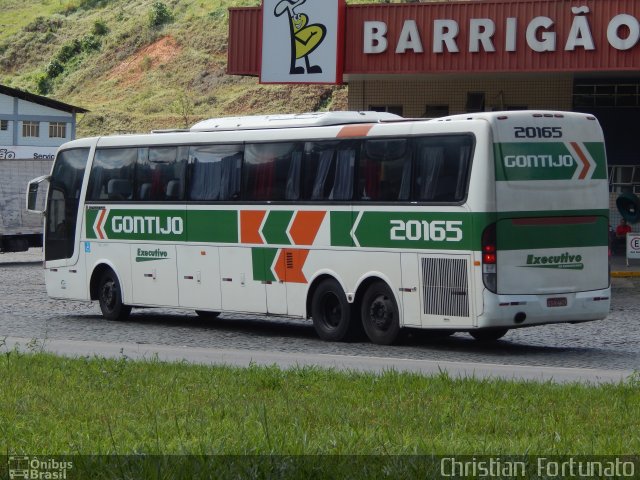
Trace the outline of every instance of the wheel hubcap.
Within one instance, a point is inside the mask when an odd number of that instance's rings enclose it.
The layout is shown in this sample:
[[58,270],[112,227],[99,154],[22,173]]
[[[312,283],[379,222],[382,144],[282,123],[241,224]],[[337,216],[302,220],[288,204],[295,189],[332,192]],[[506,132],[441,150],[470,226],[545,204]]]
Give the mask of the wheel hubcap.
[[105,282],[102,288],[101,296],[105,305],[110,309],[114,307],[116,299],[114,282],[110,280],[110,281]]
[[326,294],[323,299],[324,311],[324,323],[328,326],[332,328],[336,328],[340,323],[342,316],[342,310],[339,302],[336,296],[332,294]]
[[369,311],[369,315],[373,326],[380,330],[387,330],[392,323],[393,317],[393,307],[389,298],[383,295],[379,295],[372,301]]

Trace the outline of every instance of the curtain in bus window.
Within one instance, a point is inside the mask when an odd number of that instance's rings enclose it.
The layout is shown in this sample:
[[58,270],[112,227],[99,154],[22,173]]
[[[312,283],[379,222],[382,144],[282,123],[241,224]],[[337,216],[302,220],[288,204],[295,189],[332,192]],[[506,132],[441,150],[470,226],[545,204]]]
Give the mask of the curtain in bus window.
[[140,149],[135,175],[137,196],[139,200],[160,201],[168,200],[174,201],[183,199],[183,183],[187,152],[186,147],[151,147],[147,149]]
[[471,149],[471,145],[461,145],[459,154],[458,171],[456,188],[455,195],[455,200],[458,201],[462,200],[465,196],[466,181],[467,177],[467,173],[469,168],[469,164]]
[[217,145],[195,146],[190,148],[189,154],[191,165],[191,169],[188,199],[195,201],[210,201],[238,199],[240,187],[240,171],[242,156],[239,146]]
[[294,160],[295,152],[302,152],[302,144],[294,142],[280,142],[276,143],[270,143],[247,145],[245,152],[245,161],[243,175],[244,192],[247,200],[270,201],[287,200],[287,184],[290,178],[297,184],[297,178],[289,176],[292,169],[291,164]]
[[440,175],[437,181],[436,189],[436,193],[433,199],[434,201],[445,202],[452,202],[456,200],[455,195],[456,187],[458,176],[458,158],[452,153],[445,157],[445,161],[441,170]]
[[222,158],[222,171],[220,195],[220,200],[232,200],[239,199],[240,195],[242,153],[240,152],[233,155]]
[[365,185],[362,194],[362,200],[379,200],[379,190],[382,170],[380,162],[372,161],[368,161],[364,167]]
[[252,145],[247,145],[245,151],[245,160],[243,174],[243,192],[247,200],[265,201],[270,199],[271,188],[273,179],[273,164],[275,159],[268,146],[261,144],[254,144]]
[[[411,162],[411,156],[407,139],[401,138],[386,138],[380,139],[365,140],[360,159],[358,190],[361,199],[371,201],[384,201],[388,202],[400,200],[408,200],[410,188]],[[405,185],[403,190],[403,180]]]
[[265,158],[263,162],[256,165],[254,173],[254,188],[252,198],[254,200],[271,200],[271,189],[273,182],[274,158]]
[[189,191],[189,199],[197,201],[218,200],[221,188],[222,164],[222,157],[215,155],[211,155],[205,161],[200,157],[194,157],[191,172],[191,179]]
[[349,200],[352,198],[355,160],[355,151],[351,149],[346,150],[339,150],[336,159],[336,174],[333,188],[329,196],[329,199],[334,200]]
[[410,196],[411,180],[411,175],[412,167],[411,161],[405,161],[402,172],[401,182],[398,195],[398,200],[404,201],[409,200]]
[[444,147],[433,147],[425,146],[420,149],[418,153],[417,165],[416,190],[418,193],[418,200],[424,201],[435,200],[440,172],[444,163]]
[[298,200],[300,197],[300,190],[302,159],[303,151],[297,151],[292,153],[287,179],[285,194],[285,200]]
[[331,169],[334,154],[334,150],[325,150],[320,153],[315,179],[313,185],[311,196],[311,200],[322,200],[326,199],[325,190],[328,175]]

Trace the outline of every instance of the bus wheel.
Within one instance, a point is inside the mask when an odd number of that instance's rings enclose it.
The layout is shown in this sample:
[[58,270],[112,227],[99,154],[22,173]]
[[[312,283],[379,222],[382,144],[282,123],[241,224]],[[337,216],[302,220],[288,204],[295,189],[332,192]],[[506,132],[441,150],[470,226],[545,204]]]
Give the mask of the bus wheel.
[[131,307],[123,304],[122,299],[122,291],[117,277],[113,271],[109,269],[104,272],[100,279],[98,290],[98,295],[100,308],[104,317],[109,320],[123,320],[127,318],[131,310]]
[[488,328],[486,329],[475,330],[469,332],[472,337],[477,340],[481,342],[492,342],[497,340],[501,338],[508,332],[508,328]]
[[195,312],[198,316],[198,317],[209,320],[213,320],[219,317],[219,316],[221,312],[213,311],[195,310]]
[[314,327],[319,337],[324,340],[329,341],[345,341],[349,339],[351,335],[352,325],[351,313],[352,309],[339,283],[332,279],[326,279],[318,286],[313,295],[311,309],[312,318]]
[[400,331],[399,316],[399,310],[393,293],[385,282],[379,281],[369,286],[363,297],[361,305],[361,313],[363,326],[365,331],[372,343],[383,345],[389,345],[395,342]]

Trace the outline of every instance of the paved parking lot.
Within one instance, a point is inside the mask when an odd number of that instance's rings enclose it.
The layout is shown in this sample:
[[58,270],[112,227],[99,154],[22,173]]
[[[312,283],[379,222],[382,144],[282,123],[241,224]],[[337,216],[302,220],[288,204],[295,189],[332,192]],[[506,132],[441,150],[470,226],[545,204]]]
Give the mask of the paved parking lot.
[[192,312],[166,309],[135,309],[127,322],[109,322],[101,317],[97,304],[51,300],[46,297],[39,251],[0,255],[0,337],[18,337],[34,339],[58,339],[239,349],[294,353],[311,353],[401,358],[416,360],[464,361],[513,365],[528,365],[575,367],[617,370],[640,370],[640,278],[614,278],[612,312],[606,320],[577,325],[554,325],[514,330],[493,346],[481,346],[463,332],[446,339],[430,339],[423,335],[408,335],[400,345],[386,347],[363,343],[326,343],[317,338],[310,321],[252,315],[224,314],[217,320],[202,320]]

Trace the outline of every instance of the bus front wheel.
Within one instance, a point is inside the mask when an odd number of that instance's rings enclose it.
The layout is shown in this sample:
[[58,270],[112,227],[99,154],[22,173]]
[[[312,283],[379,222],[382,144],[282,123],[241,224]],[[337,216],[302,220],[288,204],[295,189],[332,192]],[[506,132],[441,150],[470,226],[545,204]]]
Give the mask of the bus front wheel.
[[372,343],[383,345],[389,345],[395,342],[400,331],[399,316],[399,310],[394,296],[387,284],[381,281],[377,281],[368,287],[363,297],[361,305],[361,313],[363,326],[365,331]]
[[123,304],[122,298],[122,291],[117,277],[113,271],[109,269],[104,272],[100,279],[98,290],[98,297],[101,311],[104,317],[109,320],[123,320],[127,318],[131,310],[131,307]]
[[352,308],[347,299],[340,284],[336,280],[328,279],[319,284],[312,297],[311,311],[314,328],[321,339],[328,341],[344,341],[349,340],[352,334],[353,324],[351,312]]

